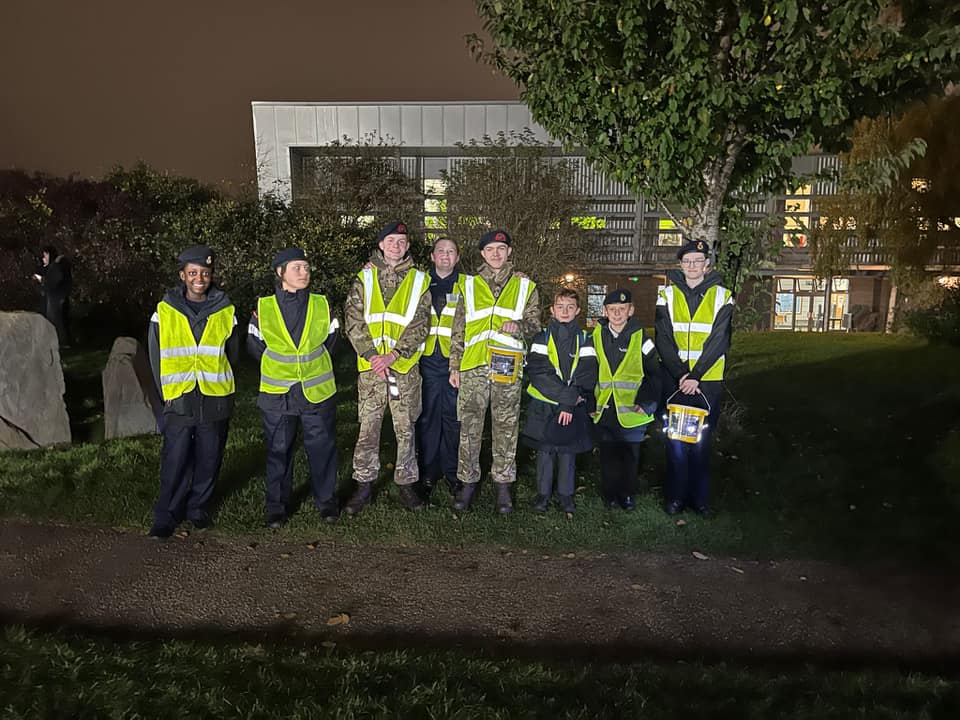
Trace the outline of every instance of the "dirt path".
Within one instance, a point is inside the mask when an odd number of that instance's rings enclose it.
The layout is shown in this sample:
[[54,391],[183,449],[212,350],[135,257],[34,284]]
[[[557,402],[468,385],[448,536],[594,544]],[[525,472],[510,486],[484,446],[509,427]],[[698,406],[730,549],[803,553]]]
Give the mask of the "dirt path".
[[[110,529],[0,521],[0,620],[35,625],[72,626],[136,636],[283,636],[363,647],[423,646],[481,648],[552,657],[572,654],[633,659],[654,655],[760,659],[885,660],[921,663],[960,659],[960,580],[874,569],[858,570],[810,562],[753,563],[726,558],[644,554],[559,556],[530,552],[469,551],[320,544],[312,547],[303,542],[197,534],[159,545],[136,533]],[[347,625],[328,626],[328,617],[348,613]]]

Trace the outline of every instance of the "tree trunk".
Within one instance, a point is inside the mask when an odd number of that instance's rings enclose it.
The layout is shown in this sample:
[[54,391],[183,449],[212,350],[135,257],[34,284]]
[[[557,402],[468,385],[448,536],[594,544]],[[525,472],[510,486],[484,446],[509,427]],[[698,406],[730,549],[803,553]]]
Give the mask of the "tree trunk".
[[894,283],[891,288],[888,304],[887,315],[885,325],[885,333],[892,333],[894,326],[897,301],[898,291],[898,286]]

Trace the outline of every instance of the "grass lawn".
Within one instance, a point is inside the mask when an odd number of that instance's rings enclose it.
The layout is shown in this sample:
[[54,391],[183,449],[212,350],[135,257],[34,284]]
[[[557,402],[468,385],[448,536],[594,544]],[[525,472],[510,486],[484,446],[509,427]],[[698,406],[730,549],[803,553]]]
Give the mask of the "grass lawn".
[[[380,500],[370,511],[329,528],[320,522],[308,498],[283,532],[297,536],[332,537],[344,542],[509,546],[561,549],[700,551],[759,558],[798,557],[846,561],[956,567],[960,523],[960,349],[929,345],[917,339],[871,335],[740,334],[735,337],[728,386],[739,407],[737,420],[721,427],[713,473],[715,518],[705,521],[691,515],[681,527],[661,512],[662,445],[658,434],[646,446],[643,475],[649,486],[633,515],[602,510],[597,492],[598,456],[581,456],[577,514],[571,521],[555,512],[541,519],[526,508],[533,494],[534,454],[521,448],[516,513],[501,518],[492,511],[492,490],[485,481],[475,511],[458,518],[447,508],[447,492],[439,489],[429,510],[415,515],[399,509],[385,469]],[[5,515],[147,528],[156,491],[159,442],[157,436],[100,443],[99,372],[107,356],[103,348],[66,354],[67,402],[77,442],[69,448],[0,454],[0,505]],[[247,363],[239,371],[239,396],[220,484],[216,520],[219,532],[262,533],[263,453],[259,414],[255,407],[256,369]],[[357,434],[355,389],[351,356],[338,357],[340,481],[343,491],[349,493],[352,449]],[[299,497],[306,496],[306,462],[300,453],[296,473]],[[384,441],[384,462],[389,461],[390,442]]]
[[11,626],[0,637],[0,715],[11,720],[45,718],[342,718],[678,718],[822,718],[951,719],[960,716],[960,682],[935,675],[901,674],[891,670],[843,671],[813,667],[763,668],[693,662],[646,662],[626,665],[557,661],[499,660],[450,652],[349,652],[332,647],[166,641],[122,641],[72,634],[53,635]]

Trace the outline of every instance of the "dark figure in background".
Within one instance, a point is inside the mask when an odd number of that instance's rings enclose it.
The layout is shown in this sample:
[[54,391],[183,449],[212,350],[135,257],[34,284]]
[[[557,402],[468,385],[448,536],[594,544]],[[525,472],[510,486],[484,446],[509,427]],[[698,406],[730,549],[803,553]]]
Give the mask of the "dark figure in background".
[[69,297],[72,287],[72,276],[70,262],[52,246],[45,246],[42,251],[43,269],[33,277],[41,284],[41,313],[55,326],[60,347],[68,347],[70,343],[69,322]]
[[310,267],[304,252],[297,247],[279,251],[271,263],[277,287],[274,295],[261,298],[248,326],[247,350],[260,364],[260,391],[257,403],[263,415],[264,436],[267,449],[265,519],[266,526],[275,530],[283,525],[292,511],[292,483],[298,425],[302,427],[304,448],[308,462],[314,503],[324,522],[333,523],[339,518],[339,505],[336,497],[337,451],[335,434],[336,388],[331,358],[340,322],[331,315],[327,297],[309,291]]
[[148,333],[148,346],[152,372],[163,401],[161,420],[163,440],[160,457],[160,492],[153,514],[153,525],[149,533],[151,539],[164,540],[171,536],[185,516],[198,531],[211,527],[210,504],[222,461],[235,392],[233,369],[240,353],[234,305],[226,294],[212,285],[213,253],[207,246],[186,248],[179,256],[179,284],[165,294],[151,320]]
[[664,367],[672,381],[664,390],[667,398],[676,393],[692,403],[697,402],[691,397],[700,394],[710,407],[706,429],[696,444],[666,438],[667,476],[665,486],[665,511],[672,515],[689,508],[704,516],[709,515],[709,461],[712,437],[719,421],[726,353],[729,349],[734,302],[731,292],[721,285],[722,277],[711,268],[708,243],[698,240],[689,242],[678,251],[681,269],[666,272],[671,285],[661,290],[656,306],[656,345]]

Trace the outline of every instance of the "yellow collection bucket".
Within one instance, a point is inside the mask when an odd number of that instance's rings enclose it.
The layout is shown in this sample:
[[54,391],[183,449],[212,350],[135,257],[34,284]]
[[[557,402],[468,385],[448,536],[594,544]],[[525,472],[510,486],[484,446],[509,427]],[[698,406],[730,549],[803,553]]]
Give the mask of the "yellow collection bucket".
[[667,413],[664,417],[666,423],[664,428],[668,438],[691,444],[697,444],[701,439],[704,431],[707,427],[706,419],[710,412],[709,403],[698,389],[698,394],[703,398],[706,408],[696,407],[680,403],[672,403],[671,401],[679,391],[673,393],[667,401]]

